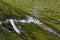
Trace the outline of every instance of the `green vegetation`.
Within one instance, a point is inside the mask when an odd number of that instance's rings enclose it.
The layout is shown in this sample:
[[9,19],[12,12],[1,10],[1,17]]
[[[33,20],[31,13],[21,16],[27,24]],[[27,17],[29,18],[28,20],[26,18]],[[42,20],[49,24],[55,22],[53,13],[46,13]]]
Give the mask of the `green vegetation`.
[[1,28],[0,31],[0,40],[22,40],[21,36],[16,34],[14,31],[12,31],[9,33],[5,31],[4,32]]
[[23,29],[24,32],[27,37],[27,40],[60,40],[60,38],[58,38],[51,33],[48,32],[44,30],[44,29],[37,25],[33,23],[20,23],[22,22],[18,23],[18,25],[20,25]]
[[[26,14],[30,14],[30,15],[34,16],[39,19],[47,25],[52,28],[56,30],[58,30],[56,31],[60,33],[60,0],[0,0],[0,20],[5,20],[8,18],[12,18],[21,19],[26,19],[26,17],[27,19]],[[21,23],[17,23],[17,25],[21,26],[24,32],[24,33],[27,37],[26,36],[27,40],[60,40],[60,38],[55,35],[53,35],[53,34],[49,32],[44,30],[44,29],[37,25],[33,23],[23,23],[19,22]],[[4,21],[3,22],[4,26],[9,29],[11,30],[11,32],[7,32],[4,30],[0,28],[0,40],[23,40],[23,38],[13,30],[12,26],[8,23],[4,23]],[[22,12],[22,10],[23,10],[23,11]]]
[[[58,31],[60,34],[60,0],[28,0],[30,1],[26,0],[21,0],[23,1],[19,0],[14,0],[16,1],[12,0],[8,1],[9,0],[2,0],[9,4],[17,8],[21,9],[26,12],[32,15],[33,16],[34,16],[40,19],[45,23],[49,25],[51,27]],[[35,9],[36,13],[34,11]]]
[[[1,9],[0,13],[1,17],[0,15],[1,18],[0,19],[3,20],[7,18],[12,18],[21,19],[26,18],[25,14],[24,13],[19,11],[19,9],[14,8],[8,4],[2,1],[0,1],[0,11]],[[2,16],[3,16],[3,17],[2,18]]]

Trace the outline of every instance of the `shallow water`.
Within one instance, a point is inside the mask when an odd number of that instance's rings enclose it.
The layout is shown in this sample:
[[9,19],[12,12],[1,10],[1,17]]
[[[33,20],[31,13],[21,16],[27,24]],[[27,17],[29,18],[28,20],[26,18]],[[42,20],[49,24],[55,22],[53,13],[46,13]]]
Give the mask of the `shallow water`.
[[[25,34],[23,32],[22,28],[20,26],[16,26],[15,23],[16,22],[18,21],[15,19],[9,19],[10,22],[12,26],[16,33],[20,34],[24,40],[26,39]],[[18,29],[18,27],[19,27],[19,28]]]
[[20,31],[15,24],[13,19],[9,19],[10,22],[14,30],[19,34],[21,34]]
[[2,24],[1,20],[0,23],[1,24]]

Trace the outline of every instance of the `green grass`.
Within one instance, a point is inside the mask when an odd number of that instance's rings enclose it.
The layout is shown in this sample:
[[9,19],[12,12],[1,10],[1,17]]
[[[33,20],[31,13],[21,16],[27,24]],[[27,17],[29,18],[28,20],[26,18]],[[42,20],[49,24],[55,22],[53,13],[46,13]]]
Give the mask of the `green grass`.
[[[52,20],[55,21],[55,20],[53,20],[53,19],[56,19],[57,20],[56,23],[58,23],[58,20],[60,22],[60,0],[30,0],[28,1],[28,0],[23,0],[21,1],[21,0],[15,0],[15,1],[13,0],[8,1],[8,0],[3,0],[5,2],[11,5],[14,7],[21,9],[24,11],[32,15],[32,16],[34,16],[42,20],[43,22],[46,22],[47,24],[51,25],[50,27],[52,27],[53,28],[60,32],[60,23],[59,24],[55,24],[55,22],[54,23],[52,23]],[[54,18],[50,20],[47,22],[49,16],[50,18]],[[47,19],[45,19],[45,21],[44,21],[44,19],[41,19],[47,17]],[[36,10],[37,11],[36,14],[35,13],[34,10]],[[54,25],[52,26],[52,25]],[[38,10],[38,11],[37,10]]]
[[13,31],[12,31],[9,33],[1,29],[0,30],[0,40],[23,40],[20,35],[18,35]]
[[[12,18],[10,17],[14,18],[13,17],[17,19],[21,19],[26,18],[26,15],[22,12],[19,11],[19,9],[17,9],[4,2],[0,1],[0,11],[1,9],[0,13],[1,17],[0,15],[1,19],[2,20],[3,20],[7,18]],[[1,7],[1,5],[2,5],[2,6]],[[2,18],[2,16],[3,16],[3,17]]]
[[55,36],[51,33],[44,30],[44,29],[37,25],[33,23],[20,23],[22,22],[18,23],[18,25],[20,25],[23,29],[24,32],[27,37],[27,40],[59,40],[60,38],[59,38],[56,36]]
[[[37,17],[38,19],[41,19],[41,21],[48,25],[49,26],[54,29],[57,30],[60,33],[60,0],[29,0],[29,1],[28,0],[2,0],[2,1],[0,0],[0,20],[5,20],[6,18],[10,18],[13,17],[17,19],[23,19],[26,18],[26,13],[31,14],[33,16]],[[44,29],[39,26],[33,23],[30,23],[28,24],[28,23],[19,23],[20,26],[23,28],[23,31],[24,31],[25,35],[27,36],[27,40],[59,40],[60,38],[57,37],[58,37],[52,34],[52,33],[46,31]],[[15,32],[11,32],[11,33],[5,33],[5,32],[0,33],[0,38],[1,40],[8,40],[9,39],[9,40],[22,40],[22,38],[15,33]],[[8,23],[5,23],[5,25],[8,28],[12,27]],[[22,12],[21,10],[23,10]],[[27,12],[25,13],[25,12]],[[36,12],[36,13],[35,12]],[[13,31],[13,30],[12,30]],[[16,38],[16,39],[15,39]]]
[[[33,23],[24,23],[18,22],[20,23],[15,23],[20,26],[21,26],[24,33],[27,39],[28,40],[60,40],[60,38],[55,35],[54,35],[51,33],[44,30],[44,29],[37,25]],[[3,40],[9,40],[7,39],[12,40],[23,40],[23,38],[13,30],[11,26],[8,26],[11,24],[7,23],[4,23],[4,27],[5,25],[9,30],[9,27],[11,32],[8,32],[4,30],[3,31],[0,27],[0,39]]]

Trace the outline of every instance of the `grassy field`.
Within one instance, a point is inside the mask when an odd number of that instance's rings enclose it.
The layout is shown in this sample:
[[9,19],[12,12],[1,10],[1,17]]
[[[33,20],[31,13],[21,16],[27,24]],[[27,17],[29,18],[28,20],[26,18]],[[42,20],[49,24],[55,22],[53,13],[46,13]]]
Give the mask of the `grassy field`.
[[[37,25],[33,23],[18,23],[18,25],[20,25],[23,29],[24,32],[27,36],[27,40],[55,40],[59,40],[60,38],[58,38],[52,34],[44,30],[44,29]],[[56,38],[57,39],[55,39],[55,38]]]
[[23,40],[20,35],[18,35],[13,31],[12,31],[9,33],[5,31],[0,28],[0,40]]
[[[5,20],[7,18],[11,18],[22,19],[26,18],[26,14],[27,13],[30,14],[33,16],[34,16],[39,19],[47,25],[56,30],[58,30],[56,31],[60,33],[60,0],[0,0],[0,20]],[[47,31],[46,32],[43,28],[39,28],[41,27],[33,23],[28,23],[30,24],[26,23],[18,23],[18,25],[20,25],[23,29],[24,32],[27,37],[27,40],[60,40],[60,38]],[[3,40],[9,40],[7,39],[11,40],[22,40],[21,36],[19,36],[13,31],[10,33],[5,33],[2,29],[3,32],[0,33],[0,39]],[[25,11],[23,12],[21,11],[18,10],[22,10]],[[5,26],[9,27],[8,24]],[[26,12],[25,14],[24,12]],[[0,30],[1,30],[1,29],[0,28]],[[15,39],[15,38],[16,38],[17,39]]]
[[16,1],[12,0],[8,1],[9,0],[2,0],[13,6],[23,10],[24,11],[40,19],[51,27],[58,31],[60,34],[60,0],[28,0],[30,1],[26,0],[21,0],[23,1],[19,0],[14,0]]
[[[21,26],[23,31],[25,35],[27,40],[60,40],[60,38],[56,36],[51,33],[44,30],[44,29],[37,25],[33,23],[24,23],[18,22],[20,23],[15,23],[20,26]],[[5,26],[10,29],[11,32],[6,32],[8,31],[2,30],[0,27],[0,39],[3,40],[9,40],[7,39],[12,40],[22,40],[24,39],[20,36],[22,35],[17,34],[11,27],[12,26],[8,26],[9,24],[8,23],[4,23],[4,27]]]

